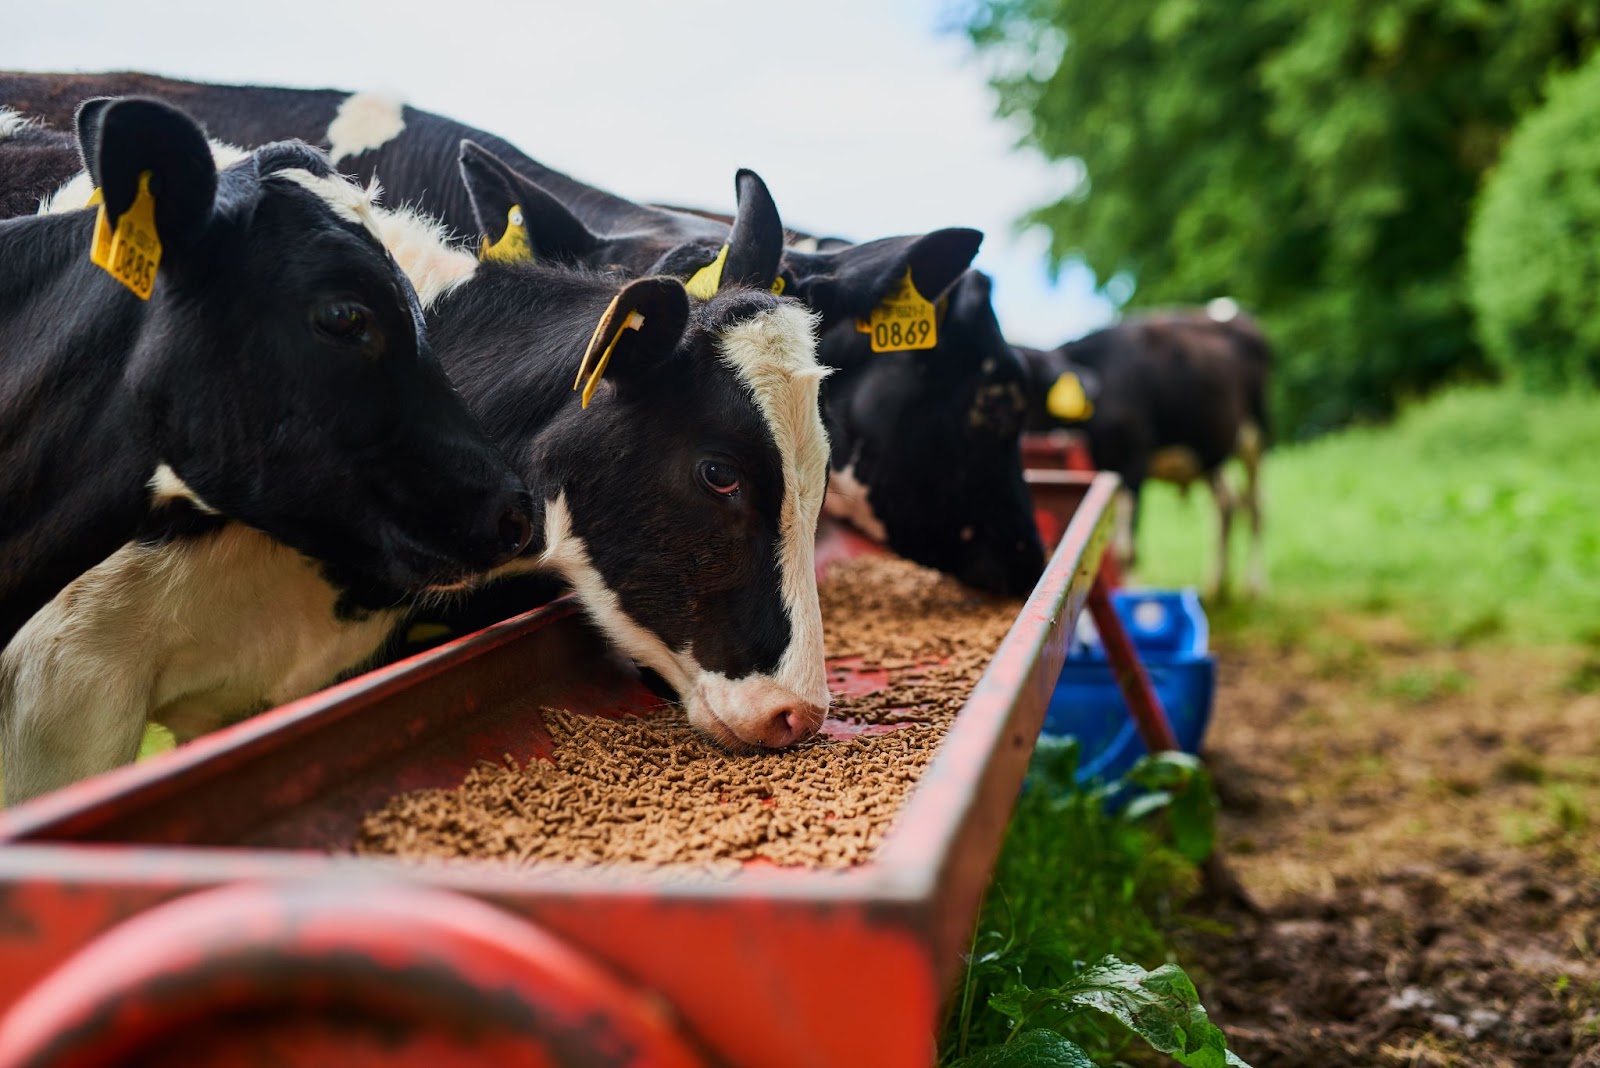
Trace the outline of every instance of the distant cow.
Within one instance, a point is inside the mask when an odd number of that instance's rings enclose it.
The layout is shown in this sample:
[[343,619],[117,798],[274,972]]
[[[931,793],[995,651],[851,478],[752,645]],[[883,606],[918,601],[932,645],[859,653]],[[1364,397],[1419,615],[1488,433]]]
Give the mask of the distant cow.
[[[955,228],[861,243],[798,241],[782,251],[780,288],[820,314],[824,359],[842,372],[823,387],[834,439],[830,511],[854,514],[895,551],[993,592],[1026,594],[1042,571],[1043,557],[1012,431],[1017,423],[996,405],[1022,384],[1021,370],[998,336],[986,280],[965,274],[982,238],[977,231]],[[143,91],[177,101],[203,119],[214,136],[245,145],[290,135],[326,145],[339,167],[366,179],[378,174],[394,202],[418,204],[460,233],[480,233],[496,243],[507,233],[508,212],[516,206],[532,253],[542,259],[686,278],[710,268],[729,237],[728,220],[633,203],[548,168],[494,135],[373,93],[205,85],[131,73],[87,75],[0,73],[0,102],[52,122],[61,122],[84,94]],[[854,325],[880,309],[909,271],[919,297],[940,305],[937,341],[931,348],[876,351]],[[463,155],[468,167],[487,158],[501,160],[526,184],[482,218],[450,167],[462,140],[476,144]],[[753,175],[741,173],[741,195],[770,199]],[[730,258],[721,273],[737,279],[746,268]]]
[[[1133,566],[1139,492],[1147,477],[1172,482],[1185,489],[1202,478],[1211,489],[1219,517],[1219,549],[1210,589],[1224,597],[1229,589],[1229,538],[1234,511],[1242,504],[1251,524],[1250,590],[1257,593],[1264,587],[1260,471],[1269,429],[1266,398],[1271,359],[1271,348],[1256,324],[1228,301],[1216,301],[1209,312],[1178,311],[1145,315],[1099,331],[1049,352],[1020,348],[1032,380],[1029,427],[1035,431],[1069,426],[1084,431],[1096,466],[1120,474],[1125,490],[1119,503],[1116,548],[1123,563]],[[1243,497],[1236,496],[1224,475],[1224,464],[1236,456],[1247,472]]]
[[[527,494],[462,404],[429,351],[414,292],[376,236],[362,191],[333,175],[322,152],[301,144],[271,144],[218,171],[200,129],[168,104],[135,99],[85,103],[79,122],[80,149],[103,202],[97,210],[0,221],[0,644],[68,583],[139,532],[157,529],[174,511],[235,518],[306,554],[361,594],[385,602],[423,587],[453,584],[517,555],[530,535]],[[6,118],[0,123],[12,136],[25,128]],[[22,175],[35,192],[38,173]]]
[[[589,616],[619,648],[676,688],[690,722],[719,744],[737,750],[786,745],[817,730],[829,705],[812,545],[827,478],[827,445],[817,408],[820,379],[808,311],[769,292],[781,247],[747,226],[729,261],[768,264],[767,272],[692,303],[676,278],[625,279],[512,258],[485,258],[446,243],[437,224],[411,213],[378,210],[375,224],[419,289],[437,352],[465,398],[534,491],[538,523],[527,551],[496,574],[552,573],[571,586]],[[313,689],[368,660],[405,620],[405,607],[342,612],[340,589],[302,558],[236,524],[218,522],[157,542],[132,543],[75,583],[30,622],[0,657],[0,717],[5,727],[7,796],[25,797],[130,759],[147,715],[186,738]],[[574,392],[574,374],[585,360],[584,391]]]

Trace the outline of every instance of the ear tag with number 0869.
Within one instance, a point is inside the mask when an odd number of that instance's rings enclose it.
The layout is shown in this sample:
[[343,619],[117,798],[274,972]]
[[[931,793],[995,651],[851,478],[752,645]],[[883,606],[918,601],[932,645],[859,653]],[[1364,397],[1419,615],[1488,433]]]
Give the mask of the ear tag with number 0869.
[[932,349],[937,343],[937,313],[935,304],[917,291],[909,266],[903,277],[866,319],[857,319],[856,331],[868,334],[872,352],[881,353]]

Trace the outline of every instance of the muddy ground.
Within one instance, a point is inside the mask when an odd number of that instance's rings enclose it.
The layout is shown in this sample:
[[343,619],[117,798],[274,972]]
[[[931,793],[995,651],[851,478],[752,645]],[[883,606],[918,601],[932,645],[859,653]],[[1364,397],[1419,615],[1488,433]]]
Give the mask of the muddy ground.
[[1600,652],[1479,646],[1449,650],[1416,642],[1397,622],[1339,619],[1326,621],[1311,642],[1235,641],[1219,649],[1219,689],[1208,751],[1224,802],[1222,838],[1229,866],[1262,909],[1260,916],[1218,903],[1197,905],[1189,945],[1205,1002],[1240,1054],[1257,1067],[1347,1065],[1600,1066]]

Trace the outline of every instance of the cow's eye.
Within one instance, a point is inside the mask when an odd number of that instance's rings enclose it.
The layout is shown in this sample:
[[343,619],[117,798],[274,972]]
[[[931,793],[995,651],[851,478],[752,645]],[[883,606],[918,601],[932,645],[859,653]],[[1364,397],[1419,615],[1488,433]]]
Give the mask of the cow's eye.
[[704,460],[699,463],[699,475],[701,480],[710,490],[724,497],[736,496],[740,490],[740,480],[737,470],[731,465],[720,461]]
[[354,345],[364,344],[369,337],[370,310],[363,305],[352,301],[336,301],[320,305],[313,311],[312,320],[317,330],[337,342]]

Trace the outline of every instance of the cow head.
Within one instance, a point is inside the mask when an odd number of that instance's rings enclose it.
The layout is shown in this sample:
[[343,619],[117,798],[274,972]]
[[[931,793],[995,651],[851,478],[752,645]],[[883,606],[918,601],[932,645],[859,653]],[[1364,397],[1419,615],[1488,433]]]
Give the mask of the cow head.
[[[542,502],[543,524],[521,567],[557,571],[570,583],[589,615],[619,648],[666,680],[680,695],[690,723],[729,749],[784,746],[816,731],[829,705],[812,545],[827,480],[828,450],[818,402],[824,369],[816,360],[812,317],[800,304],[771,294],[782,237],[749,229],[730,241],[725,270],[741,264],[740,284],[725,285],[708,300],[691,299],[682,281],[660,276],[634,280],[549,266],[534,259],[488,255],[468,284],[454,288],[429,310],[436,343],[466,396]],[[479,206],[485,220],[503,217],[484,199]],[[504,234],[493,229],[484,235],[493,249]]]
[[1022,470],[1019,441],[1027,404],[1027,382],[1022,365],[1003,338],[991,304],[988,278],[977,272],[964,272],[944,294],[945,311],[934,349],[874,354],[867,336],[847,324],[824,336],[820,353],[823,362],[840,369],[827,394],[834,472],[826,508],[903,556],[954,575],[976,588],[1014,596],[1029,592],[1043,569],[1043,552]]
[[[527,493],[460,401],[429,349],[415,292],[375,234],[366,194],[333,174],[324,154],[297,142],[264,146],[219,171],[201,129],[181,111],[150,99],[86,101],[78,113],[78,132],[89,181],[100,190],[107,219],[117,221],[146,187],[161,248],[159,271],[127,379],[161,465],[152,486],[158,504],[175,499],[246,522],[316,559],[358,599],[385,604],[405,590],[456,584],[519,553],[531,528]],[[139,299],[109,281],[119,301]]]

